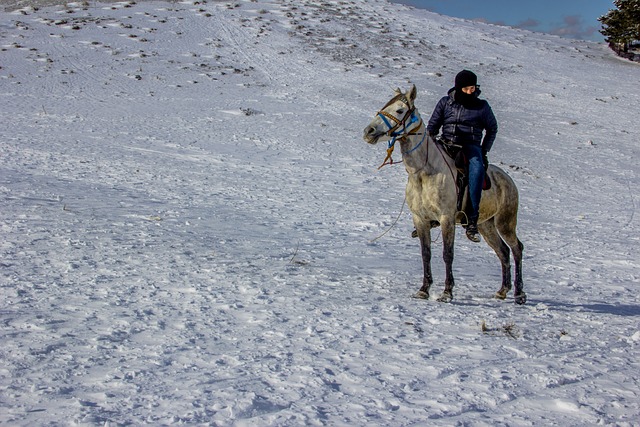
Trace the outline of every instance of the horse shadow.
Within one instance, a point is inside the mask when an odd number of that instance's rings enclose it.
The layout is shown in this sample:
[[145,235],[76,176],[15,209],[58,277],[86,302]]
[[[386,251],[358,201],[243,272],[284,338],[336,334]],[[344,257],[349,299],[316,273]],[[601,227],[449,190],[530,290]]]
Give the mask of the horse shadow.
[[585,304],[578,304],[553,300],[540,300],[539,302],[543,303],[553,309],[559,311],[575,312],[580,311],[591,313],[615,315],[625,317],[633,317],[640,316],[640,305],[620,304],[595,303]]
[[[640,317],[640,305],[624,304],[611,304],[599,302],[578,304],[574,303],[555,300],[539,299],[535,298],[528,301],[526,306],[534,307],[538,304],[543,304],[553,311],[569,312],[574,313],[578,311],[586,313],[605,314],[626,317]],[[455,299],[452,303],[461,306],[477,306],[482,305],[488,307],[494,307],[498,300],[494,298],[483,298],[479,299],[475,298],[464,299]],[[501,301],[498,303],[513,303],[513,301]]]

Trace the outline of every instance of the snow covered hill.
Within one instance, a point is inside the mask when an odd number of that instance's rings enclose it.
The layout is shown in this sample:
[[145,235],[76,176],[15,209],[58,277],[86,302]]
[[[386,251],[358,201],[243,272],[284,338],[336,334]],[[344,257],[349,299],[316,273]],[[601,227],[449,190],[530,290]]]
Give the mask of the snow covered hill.
[[[411,426],[637,425],[640,414],[639,184],[639,65],[618,59],[603,45],[460,20],[381,1],[240,1],[73,3],[59,6],[12,8],[0,13],[0,363],[0,425],[46,425]],[[452,304],[411,299],[420,286],[421,261],[409,214],[403,204],[406,173],[401,165],[377,170],[385,152],[362,141],[362,130],[398,87],[418,86],[417,105],[425,118],[462,68],[475,71],[501,126],[490,160],[511,174],[521,192],[519,235],[525,246],[524,275],[527,306],[491,299],[500,284],[500,262],[485,244],[473,244],[458,233],[454,266],[457,285]],[[435,247],[434,292],[441,291],[444,271]]]

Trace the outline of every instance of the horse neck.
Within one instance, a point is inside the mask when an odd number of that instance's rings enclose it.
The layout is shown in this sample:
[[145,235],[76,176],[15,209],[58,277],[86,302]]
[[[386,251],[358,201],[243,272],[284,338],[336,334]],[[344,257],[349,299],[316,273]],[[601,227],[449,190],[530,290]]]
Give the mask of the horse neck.
[[423,122],[418,129],[410,135],[408,135],[400,140],[401,144],[403,159],[407,172],[411,175],[421,172],[432,175],[444,172],[450,173],[451,170],[455,170],[454,164],[448,157],[443,154],[442,150],[430,136],[426,134],[426,128]]

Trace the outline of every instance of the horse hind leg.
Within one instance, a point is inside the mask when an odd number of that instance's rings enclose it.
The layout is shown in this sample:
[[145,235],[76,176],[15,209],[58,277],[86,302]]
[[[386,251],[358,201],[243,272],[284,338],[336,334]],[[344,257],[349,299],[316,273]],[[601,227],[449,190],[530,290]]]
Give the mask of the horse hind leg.
[[522,305],[526,303],[527,297],[524,291],[524,286],[522,276],[522,263],[524,246],[516,235],[515,226],[509,223],[503,223],[505,224],[498,223],[498,231],[511,250],[514,258],[515,267],[514,288],[514,296],[516,304]]
[[526,304],[527,295],[524,291],[524,286],[522,278],[522,262],[523,252],[524,246],[520,240],[516,238],[516,244],[511,248],[514,255],[515,265],[515,279],[514,283],[515,289],[515,302],[520,305]]
[[493,217],[487,221],[478,225],[479,231],[487,243],[494,251],[501,262],[502,274],[502,284],[500,290],[496,292],[495,297],[502,300],[506,299],[507,294],[511,289],[511,276],[510,253],[509,247],[501,237],[497,229]]

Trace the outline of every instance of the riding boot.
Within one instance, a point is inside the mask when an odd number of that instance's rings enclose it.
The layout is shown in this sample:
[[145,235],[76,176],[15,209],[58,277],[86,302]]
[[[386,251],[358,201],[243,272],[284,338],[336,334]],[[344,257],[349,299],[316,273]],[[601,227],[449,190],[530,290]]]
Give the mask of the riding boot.
[[466,228],[466,235],[468,239],[472,241],[477,243],[480,242],[480,238],[477,223],[477,218],[470,218],[468,224]]

